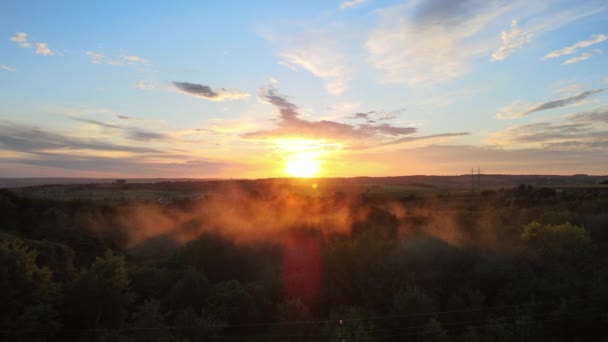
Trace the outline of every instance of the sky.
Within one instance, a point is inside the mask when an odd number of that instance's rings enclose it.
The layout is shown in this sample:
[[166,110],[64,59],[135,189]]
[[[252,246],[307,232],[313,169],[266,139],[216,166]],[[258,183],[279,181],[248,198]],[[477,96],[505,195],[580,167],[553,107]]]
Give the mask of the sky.
[[608,2],[601,0],[555,1],[443,0],[391,1],[387,0],[303,1],[50,1],[0,1],[0,177],[73,177],[256,178],[300,176],[328,177],[467,174],[473,168],[492,174],[608,174]]

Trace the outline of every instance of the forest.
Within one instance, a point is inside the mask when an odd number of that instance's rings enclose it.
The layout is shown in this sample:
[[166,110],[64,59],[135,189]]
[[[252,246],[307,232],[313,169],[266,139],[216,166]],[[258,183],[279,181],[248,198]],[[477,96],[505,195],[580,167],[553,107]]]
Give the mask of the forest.
[[337,191],[317,197],[271,181],[220,182],[203,195],[166,201],[134,199],[69,199],[30,196],[11,190],[0,190],[0,341],[456,341],[608,341],[608,195],[604,186],[559,189],[527,185],[461,193],[369,195],[364,192]]

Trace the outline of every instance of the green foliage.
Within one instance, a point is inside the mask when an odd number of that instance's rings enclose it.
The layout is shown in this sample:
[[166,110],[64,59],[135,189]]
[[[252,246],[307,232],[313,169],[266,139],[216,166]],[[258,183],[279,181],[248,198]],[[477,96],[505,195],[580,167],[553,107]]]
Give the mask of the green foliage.
[[379,305],[385,305],[387,301],[386,295],[382,290],[394,287],[395,274],[398,270],[392,263],[392,255],[395,247],[394,243],[373,232],[367,232],[355,238],[349,239],[342,239],[334,241],[327,247],[323,254],[324,274],[325,283],[323,287],[325,300],[334,307],[354,305],[373,308]]
[[183,310],[190,307],[196,310],[202,310],[205,305],[208,298],[212,291],[212,286],[211,284],[204,275],[193,268],[188,268],[180,272],[177,280],[169,290],[166,299],[167,305],[175,311]]
[[292,340],[287,336],[298,336],[293,338],[293,340],[300,340],[304,336],[309,336],[314,335],[318,330],[318,326],[315,324],[298,324],[295,322],[303,322],[312,321],[313,317],[309,308],[298,299],[288,299],[280,303],[277,308],[275,318],[274,320],[275,324],[272,329],[273,335],[282,336],[281,340],[287,341]]
[[160,302],[157,300],[147,300],[135,309],[129,331],[132,332],[131,337],[138,341],[153,342],[167,341],[172,337],[169,329],[165,322],[165,315],[161,313]]
[[462,342],[482,342],[482,340],[479,335],[476,329],[470,326],[468,326],[466,331],[462,338]]
[[340,341],[339,337],[346,341],[355,341],[359,340],[370,341],[376,341],[374,330],[376,329],[374,324],[370,319],[373,315],[368,312],[364,309],[359,307],[352,306],[334,310],[330,314],[331,321],[325,325],[325,335],[329,335],[329,340],[334,341]]
[[[388,203],[372,198],[351,199],[346,192],[324,204],[311,197],[310,204],[326,205],[330,212],[334,205],[349,205],[351,217],[345,220],[345,229],[352,228],[352,234],[323,232],[320,226],[307,229],[318,248],[320,283],[312,301],[286,297],[286,277],[283,266],[286,247],[306,261],[309,255],[282,241],[283,236],[264,242],[239,242],[225,235],[207,232],[182,245],[163,245],[163,238],[144,245],[153,250],[147,254],[129,247],[129,236],[138,227],[128,227],[129,202],[123,204],[24,198],[0,189],[0,338],[13,341],[199,341],[219,338],[229,340],[337,340],[341,329],[344,340],[431,341],[601,341],[608,319],[602,308],[608,306],[608,265],[607,200],[586,189],[559,191],[526,185],[519,188],[485,192],[470,200],[455,192],[447,196],[421,198]],[[200,202],[186,201],[162,210],[200,210]],[[177,227],[191,232],[207,221],[196,219]],[[265,201],[264,191],[252,192],[253,199]],[[297,281],[306,281],[306,275],[296,274]]]
[[588,233],[583,227],[578,226],[567,223],[556,225],[544,225],[538,222],[532,222],[524,227],[521,239],[529,254],[533,258],[549,258],[556,259],[560,261],[571,261],[577,258],[586,258],[592,251],[593,245]]
[[211,313],[202,312],[200,315],[194,310],[189,307],[177,313],[175,320],[175,328],[176,334],[182,341],[197,341],[212,338],[219,338],[226,324],[215,315]]
[[490,319],[483,329],[483,341],[505,342],[509,342],[513,340],[513,338],[507,326],[503,320],[497,319]]
[[391,322],[394,327],[403,327],[420,326],[424,324],[424,323],[435,309],[433,299],[418,287],[406,287],[398,290],[393,297],[390,313],[391,316],[397,317]]
[[406,287],[408,288],[403,288],[398,291],[393,298],[392,311],[393,315],[404,315],[426,313],[434,311],[435,307],[432,298],[425,293],[420,289],[416,287]]
[[257,310],[254,299],[247,289],[242,284],[235,280],[218,283],[214,288],[213,292],[208,301],[208,307],[211,312],[217,313],[220,319],[232,324],[255,321],[257,314]]
[[2,306],[0,313],[0,337],[7,339],[32,338],[38,338],[52,336],[60,329],[61,325],[58,313],[54,307],[58,297],[59,287],[51,281],[52,273],[46,268],[41,268],[36,264],[37,252],[29,248],[22,242],[15,239],[8,240],[4,239],[0,243],[0,302]]
[[101,257],[97,257],[89,268],[82,271],[68,287],[66,295],[66,315],[69,319],[72,326],[90,329],[115,329],[123,327],[128,314],[128,309],[135,296],[130,292],[125,259],[108,251]]
[[422,333],[421,342],[447,342],[451,341],[446,331],[442,327],[439,321],[435,318],[431,318],[425,325]]

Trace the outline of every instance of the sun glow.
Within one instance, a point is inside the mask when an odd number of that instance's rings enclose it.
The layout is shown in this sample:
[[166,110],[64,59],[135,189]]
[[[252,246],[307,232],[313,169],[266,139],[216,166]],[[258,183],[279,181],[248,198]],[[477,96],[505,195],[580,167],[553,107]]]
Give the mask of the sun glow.
[[291,177],[297,177],[308,178],[317,176],[324,173],[323,166],[325,160],[329,154],[342,148],[341,144],[319,140],[303,139],[286,139],[275,141],[277,145],[276,152],[280,154],[283,160],[283,172]]
[[289,175],[295,177],[299,177],[308,178],[317,175],[320,169],[320,164],[311,153],[304,152],[300,153],[297,153],[291,156],[287,157],[285,164],[285,172]]

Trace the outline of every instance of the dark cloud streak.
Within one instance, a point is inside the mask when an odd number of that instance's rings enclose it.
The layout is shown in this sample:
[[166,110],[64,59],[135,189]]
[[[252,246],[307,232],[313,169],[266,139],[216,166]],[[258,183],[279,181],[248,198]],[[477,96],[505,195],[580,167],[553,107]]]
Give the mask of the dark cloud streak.
[[46,131],[36,127],[29,126],[7,122],[0,122],[0,144],[5,148],[15,151],[31,153],[36,153],[41,150],[65,148],[70,149],[87,149],[109,151],[121,151],[139,153],[159,152],[159,150],[143,147],[130,146],[111,144],[92,139],[75,138],[56,133]]
[[247,93],[235,90],[231,90],[223,88],[219,88],[218,90],[214,90],[210,87],[206,85],[186,82],[179,82],[175,81],[171,83],[178,89],[183,92],[192,96],[209,100],[216,101],[220,101],[237,99],[244,98],[250,96]]
[[310,121],[302,119],[297,106],[289,101],[285,96],[279,95],[274,87],[266,88],[260,88],[259,99],[263,102],[273,105],[279,110],[280,118],[275,129],[263,131],[250,132],[243,135],[244,138],[263,139],[282,137],[288,137],[321,139],[348,142],[352,149],[362,149],[374,147],[381,145],[387,145],[418,140],[442,137],[448,137],[464,135],[469,133],[453,133],[439,134],[434,136],[404,137],[417,133],[417,129],[413,127],[400,127],[385,123],[381,124],[374,124],[371,118],[390,119],[396,116],[397,112],[385,113],[373,111],[365,113],[357,113],[349,119],[363,119],[368,121],[364,124],[352,125],[327,120],[315,121]]
[[75,121],[92,124],[107,128],[116,129],[120,129],[121,127],[122,126],[114,125],[95,120],[83,118],[72,117],[71,119]]
[[130,128],[126,130],[127,136],[130,139],[139,141],[143,141],[164,140],[170,137],[165,134],[156,132],[146,131],[141,129],[135,128]]
[[580,102],[584,100],[590,96],[604,91],[608,88],[603,88],[599,89],[591,90],[580,93],[577,95],[562,99],[556,100],[551,101],[540,104],[527,111],[522,115],[527,115],[531,114],[535,112],[557,108],[573,104]]

